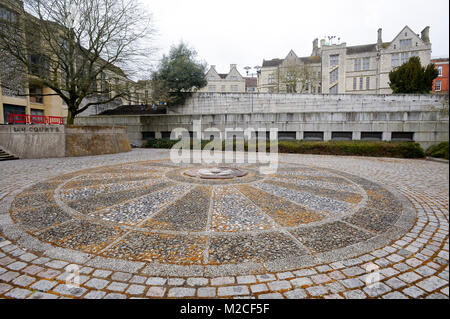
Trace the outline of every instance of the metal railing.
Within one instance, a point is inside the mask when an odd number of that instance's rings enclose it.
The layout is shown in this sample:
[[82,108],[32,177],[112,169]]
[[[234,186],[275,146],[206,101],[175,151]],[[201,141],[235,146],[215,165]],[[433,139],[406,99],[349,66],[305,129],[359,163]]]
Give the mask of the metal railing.
[[64,123],[64,118],[62,117],[51,116],[35,115],[17,114],[9,113],[7,116],[7,122],[10,124],[35,124],[58,125],[63,125]]

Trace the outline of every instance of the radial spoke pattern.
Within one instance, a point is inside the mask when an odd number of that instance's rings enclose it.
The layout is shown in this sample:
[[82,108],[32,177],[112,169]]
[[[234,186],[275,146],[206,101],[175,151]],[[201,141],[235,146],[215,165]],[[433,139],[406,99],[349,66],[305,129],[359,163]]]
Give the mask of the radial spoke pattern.
[[241,166],[246,175],[227,180],[211,180],[184,173],[196,166],[188,165],[176,165],[165,162],[143,162],[86,170],[57,179],[41,182],[47,191],[43,192],[35,185],[17,196],[11,207],[11,215],[15,221],[39,239],[57,246],[96,254],[100,256],[175,265],[210,265],[277,262],[308,256],[313,260],[319,258],[319,254],[352,247],[389,230],[397,222],[403,211],[402,206],[395,196],[380,186],[366,180],[343,173],[292,164],[281,165],[277,173],[267,176],[259,174],[258,167]]

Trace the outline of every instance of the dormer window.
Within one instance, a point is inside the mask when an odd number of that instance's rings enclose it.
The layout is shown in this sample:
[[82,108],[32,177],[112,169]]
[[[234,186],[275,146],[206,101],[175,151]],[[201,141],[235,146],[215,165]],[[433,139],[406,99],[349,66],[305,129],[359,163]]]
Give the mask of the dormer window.
[[238,77],[236,76],[231,76],[231,80],[233,81],[237,81],[238,79]]

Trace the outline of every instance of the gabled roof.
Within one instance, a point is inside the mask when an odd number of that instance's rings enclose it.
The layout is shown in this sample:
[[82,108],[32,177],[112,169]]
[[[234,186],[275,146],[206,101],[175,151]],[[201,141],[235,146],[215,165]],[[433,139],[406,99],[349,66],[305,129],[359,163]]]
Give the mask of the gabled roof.
[[319,56],[311,56],[307,57],[302,57],[298,58],[302,61],[302,63],[306,64],[319,63],[321,62],[321,57]]
[[423,41],[420,36],[413,31],[410,27],[406,25],[394,38],[389,44],[386,48],[388,47],[399,38],[402,33],[406,30],[414,37],[423,42]]
[[283,62],[285,60],[281,59],[273,59],[271,60],[263,60],[262,68],[263,67],[273,67],[277,66]]

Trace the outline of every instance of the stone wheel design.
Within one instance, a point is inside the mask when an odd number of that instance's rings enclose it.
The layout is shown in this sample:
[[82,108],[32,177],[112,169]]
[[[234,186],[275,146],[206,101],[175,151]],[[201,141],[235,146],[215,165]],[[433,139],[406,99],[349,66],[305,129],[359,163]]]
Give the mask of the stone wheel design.
[[415,216],[402,204],[402,200],[381,186],[362,178],[333,170],[281,163],[276,175],[260,175],[258,167],[250,165],[235,167],[236,172],[246,172],[227,179],[204,179],[194,173],[203,168],[192,165],[178,165],[162,161],[149,161],[83,170],[36,184],[17,196],[11,206],[10,213],[14,222],[38,239],[51,245],[109,258],[137,261],[168,267],[226,267],[228,273],[258,271],[263,265],[267,270],[293,269],[363,253],[387,242],[407,231]]

